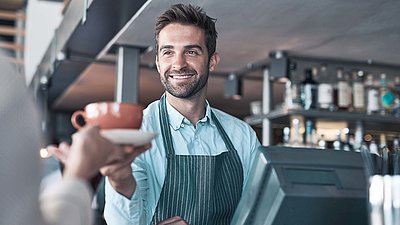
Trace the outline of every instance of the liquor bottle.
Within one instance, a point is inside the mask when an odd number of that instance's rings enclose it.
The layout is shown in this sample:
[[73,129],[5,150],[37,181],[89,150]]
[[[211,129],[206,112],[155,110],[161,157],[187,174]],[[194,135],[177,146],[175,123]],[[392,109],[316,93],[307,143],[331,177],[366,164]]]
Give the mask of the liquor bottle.
[[397,118],[400,118],[400,100],[399,95],[396,95],[393,106],[392,115]]
[[400,77],[395,77],[394,90],[395,97],[393,105],[392,115],[398,118],[400,118],[400,85]]
[[342,150],[341,134],[339,130],[336,135],[336,138],[334,142],[333,141],[333,146],[334,150]]
[[345,111],[349,110],[349,109],[351,102],[351,88],[348,79],[348,74],[346,77],[342,68],[338,68],[337,71],[337,106],[339,110],[343,110]]
[[302,107],[301,104],[300,93],[300,89],[298,81],[294,80],[288,80],[285,85],[285,94],[284,107],[287,109],[299,109]]
[[325,139],[325,135],[323,134],[321,134],[320,139],[318,141],[318,148],[322,149],[326,149],[327,147],[327,143]]
[[345,140],[343,144],[343,150],[346,151],[353,151],[353,147],[350,141],[350,136],[349,129],[347,128],[344,129],[345,136]]
[[364,112],[365,110],[364,90],[364,85],[363,81],[364,77],[364,71],[360,70],[357,72],[358,71],[353,71],[353,83],[352,87],[353,95],[353,107],[354,111],[359,112]]
[[369,147],[369,149],[370,153],[375,154],[379,156],[380,155],[379,151],[378,146],[374,140],[371,140]]
[[290,128],[288,127],[284,127],[283,132],[283,145],[285,146],[289,146],[290,144]]
[[371,114],[378,113],[379,111],[379,93],[378,89],[374,86],[373,80],[373,76],[372,74],[368,74],[367,76],[367,80],[365,84],[366,94],[366,100],[367,106],[366,108],[367,114]]
[[381,133],[380,136],[380,144],[379,146],[382,150],[382,148],[387,147],[386,136],[384,133]]
[[301,131],[301,123],[303,123],[304,122],[300,121],[300,118],[295,116],[292,116],[291,121],[290,139],[290,144],[293,146],[301,146],[303,143],[303,139]]
[[312,120],[308,119],[307,118],[305,125],[305,138],[304,138],[306,146],[314,146],[315,143],[314,142],[315,136],[314,138],[315,132],[314,122]]
[[313,73],[312,69],[308,68],[304,70],[305,77],[301,84],[301,95],[302,105],[305,110],[316,109],[317,103],[317,92],[318,84],[313,78]]
[[385,115],[391,111],[393,103],[394,103],[394,96],[392,92],[387,87],[386,74],[382,73],[380,77],[381,78],[380,81],[380,103],[381,108],[380,109],[380,113],[381,115]]
[[392,151],[395,152],[399,151],[400,149],[400,147],[399,138],[395,137],[393,140],[393,144]]
[[333,103],[333,85],[327,81],[328,77],[328,72],[326,67],[322,65],[320,73],[320,82],[318,86],[318,109],[323,110],[329,110],[333,111],[334,108]]
[[359,152],[360,152],[361,148],[361,145],[363,141],[363,125],[361,121],[362,120],[358,120],[357,122],[356,120],[356,125],[354,135],[354,141],[353,145],[354,151]]

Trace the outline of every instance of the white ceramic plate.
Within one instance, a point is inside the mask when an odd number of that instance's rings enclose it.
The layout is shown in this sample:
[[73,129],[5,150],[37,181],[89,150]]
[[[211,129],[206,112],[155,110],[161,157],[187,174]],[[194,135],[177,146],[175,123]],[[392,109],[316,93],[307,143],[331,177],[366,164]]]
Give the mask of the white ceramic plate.
[[133,129],[111,129],[109,130],[102,130],[100,131],[102,135],[103,136],[108,139],[117,144],[131,144],[135,146],[140,146],[148,143],[158,134],[150,132],[149,132]]

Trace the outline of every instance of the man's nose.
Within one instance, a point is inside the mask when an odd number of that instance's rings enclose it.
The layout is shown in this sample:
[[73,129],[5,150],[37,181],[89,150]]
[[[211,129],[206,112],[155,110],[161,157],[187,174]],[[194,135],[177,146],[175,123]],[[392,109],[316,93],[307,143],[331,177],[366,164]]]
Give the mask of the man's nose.
[[173,65],[172,64],[173,69],[178,70],[179,70],[186,67],[187,65],[186,59],[184,55],[180,54],[176,54],[174,58]]

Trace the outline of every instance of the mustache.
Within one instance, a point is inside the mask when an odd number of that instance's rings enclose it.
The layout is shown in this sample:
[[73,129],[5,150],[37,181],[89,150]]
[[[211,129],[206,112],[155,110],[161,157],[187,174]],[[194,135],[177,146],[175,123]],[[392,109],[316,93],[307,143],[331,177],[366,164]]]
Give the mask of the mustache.
[[197,72],[196,71],[192,69],[184,68],[185,69],[177,70],[171,70],[166,72],[165,74],[169,76],[169,75],[174,74],[174,75],[189,74],[197,74]]

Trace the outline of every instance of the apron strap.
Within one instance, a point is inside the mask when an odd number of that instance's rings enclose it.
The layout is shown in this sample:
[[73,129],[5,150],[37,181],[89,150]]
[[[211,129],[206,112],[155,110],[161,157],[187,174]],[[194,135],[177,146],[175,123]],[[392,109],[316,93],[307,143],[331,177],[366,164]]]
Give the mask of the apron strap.
[[221,136],[226,146],[229,151],[236,151],[236,150],[233,145],[230,139],[223,128],[219,121],[213,112],[212,110],[211,112],[211,117],[214,122],[216,125],[217,129]]
[[[169,121],[166,103],[166,99],[165,94],[161,97],[159,105],[159,117],[161,126],[161,130],[164,146],[166,150],[167,155],[174,155],[175,153],[169,123]],[[236,151],[230,139],[223,128],[221,124],[217,118],[212,110],[211,111],[211,117],[214,122],[216,125],[217,129],[223,140],[225,144],[227,149],[230,151]]]
[[172,137],[170,129],[168,115],[167,111],[165,94],[163,94],[158,105],[159,107],[159,118],[161,126],[161,130],[164,146],[166,150],[167,158],[168,156],[169,155],[175,155],[174,147],[173,146]]

